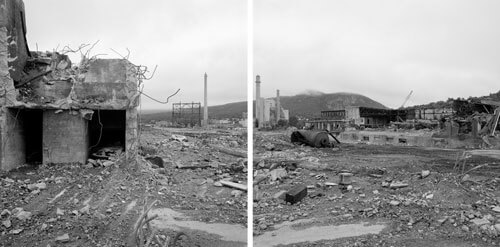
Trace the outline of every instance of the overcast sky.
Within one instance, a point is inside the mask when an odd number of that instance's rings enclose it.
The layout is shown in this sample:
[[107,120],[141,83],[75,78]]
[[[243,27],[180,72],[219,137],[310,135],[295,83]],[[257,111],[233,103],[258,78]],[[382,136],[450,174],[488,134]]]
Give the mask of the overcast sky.
[[277,88],[281,90],[281,95],[294,95],[311,89],[327,93],[340,92],[351,92],[365,95],[389,107],[398,108],[412,89],[414,92],[407,105],[421,104],[458,97],[479,96],[500,91],[500,1],[487,0],[415,0],[411,1],[399,0],[382,1],[364,0],[254,0],[254,36],[255,74],[261,75],[263,97],[274,97]]
[[[138,1],[129,0],[111,1],[89,0],[85,1],[69,0],[53,0],[35,1],[25,0],[27,24],[27,37],[30,49],[43,51],[56,49],[58,45],[60,50],[67,45],[73,48],[85,43],[92,43],[101,40],[91,52],[91,56],[104,53],[109,56],[98,56],[104,58],[120,58],[110,48],[114,49],[123,55],[127,54],[126,47],[131,51],[130,60],[135,64],[145,65],[152,69],[158,65],[156,73],[152,80],[146,81],[144,91],[158,99],[163,100],[180,88],[179,94],[172,98],[171,102],[203,102],[203,73],[208,72],[208,106],[246,100],[246,82],[247,38],[246,34],[247,4],[246,0],[158,0]],[[165,105],[157,104],[143,97],[142,109],[172,109],[171,104]],[[79,62],[79,56],[71,56],[72,62]]]

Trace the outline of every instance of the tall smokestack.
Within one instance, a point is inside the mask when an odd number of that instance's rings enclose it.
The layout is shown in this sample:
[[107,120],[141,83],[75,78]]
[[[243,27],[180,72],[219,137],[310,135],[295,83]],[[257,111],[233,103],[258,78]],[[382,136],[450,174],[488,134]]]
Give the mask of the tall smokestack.
[[276,122],[278,123],[280,119],[281,106],[280,103],[280,93],[279,95],[280,91],[278,90],[277,89],[276,102]]
[[262,114],[260,94],[260,83],[261,83],[259,74],[258,76],[257,74],[255,84],[256,82],[256,104],[255,115],[258,122],[258,127],[261,127],[262,125],[262,121],[263,119]]
[[204,108],[203,123],[206,128],[208,125],[208,114],[207,97],[207,73],[205,73],[204,76]]

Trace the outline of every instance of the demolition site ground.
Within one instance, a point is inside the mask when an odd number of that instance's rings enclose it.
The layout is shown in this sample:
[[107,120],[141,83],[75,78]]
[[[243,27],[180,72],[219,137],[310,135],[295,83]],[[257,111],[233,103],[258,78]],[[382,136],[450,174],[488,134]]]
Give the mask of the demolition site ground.
[[[314,148],[290,143],[290,133],[283,131],[262,132],[257,130],[254,139],[254,246],[498,246],[500,242],[497,237],[500,233],[500,160],[494,158],[474,155],[463,155],[464,150],[382,145],[352,144],[340,144],[333,148]],[[285,201],[292,187],[307,186],[307,195],[294,205]],[[339,173],[351,174],[350,183],[340,185]]]
[[[225,181],[246,185],[246,158],[234,156],[246,149],[246,132],[239,130],[218,130],[210,131],[191,129],[170,129],[149,127],[143,130],[140,137],[140,154],[137,163],[127,163],[122,154],[114,154],[107,160],[89,160],[88,164],[40,165],[27,165],[9,172],[0,173],[0,198],[0,246],[144,246],[150,234],[155,235],[160,242],[174,240],[174,235],[181,232],[185,234],[178,239],[176,246],[246,246],[246,191],[225,186],[220,182]],[[138,221],[146,206],[152,205],[151,211],[147,212],[150,216],[159,215],[140,231],[135,231]],[[142,238],[137,245],[136,237]]]

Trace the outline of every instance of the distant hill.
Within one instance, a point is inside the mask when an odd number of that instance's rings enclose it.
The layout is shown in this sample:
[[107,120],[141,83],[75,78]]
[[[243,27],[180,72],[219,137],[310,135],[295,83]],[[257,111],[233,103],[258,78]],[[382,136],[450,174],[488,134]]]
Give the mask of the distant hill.
[[[312,117],[320,115],[320,111],[327,110],[343,109],[346,106],[359,106],[386,109],[388,108],[383,105],[365,96],[351,93],[334,93],[326,94],[315,91],[314,92],[308,91],[306,93],[293,96],[281,96],[280,99],[282,107],[289,110],[291,116],[298,115],[305,117]],[[243,112],[247,112],[247,105],[245,101],[241,102],[238,102],[215,106],[212,106],[208,108],[210,118],[241,118]],[[146,122],[153,119],[156,120],[171,120],[172,111],[154,112],[150,111],[150,112],[143,111],[141,118]],[[255,101],[253,103],[255,107]]]
[[320,116],[320,111],[342,109],[346,106],[358,106],[376,108],[387,109],[387,107],[376,101],[362,95],[351,93],[334,93],[326,94],[318,92],[306,92],[308,93],[291,96],[284,96],[280,97],[280,101],[283,108],[290,110],[290,115],[298,115],[306,117]]
[[[210,106],[208,108],[208,114],[210,118],[224,119],[225,118],[241,118],[243,112],[247,112],[247,105],[245,100],[241,102],[229,103],[224,105]],[[149,110],[143,110],[141,116],[142,122],[149,122],[150,120],[163,121],[170,121],[172,117],[172,110],[165,111]],[[203,111],[203,107],[201,110]]]
[[453,107],[453,104],[456,100],[461,101],[466,101],[470,103],[478,103],[482,101],[480,100],[488,100],[500,102],[500,91],[499,91],[495,93],[490,93],[489,95],[476,97],[470,96],[467,99],[458,97],[459,98],[449,98],[445,101],[443,101],[431,102],[426,104],[409,106],[404,109],[421,108],[440,108]]

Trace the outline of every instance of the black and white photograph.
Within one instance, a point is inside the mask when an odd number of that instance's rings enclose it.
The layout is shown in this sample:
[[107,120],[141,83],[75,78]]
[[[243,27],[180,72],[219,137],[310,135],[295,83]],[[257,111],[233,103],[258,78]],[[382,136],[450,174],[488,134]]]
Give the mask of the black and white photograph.
[[0,246],[240,246],[247,246],[247,82],[247,2],[243,0],[131,1],[40,1],[0,0],[0,74],[1,78],[0,149]]
[[500,230],[500,145],[498,131],[500,96],[500,30],[499,1],[402,1],[254,0],[254,82],[255,117],[254,122],[253,245],[259,246],[498,246]]
[[500,246],[500,14],[500,1],[492,0],[155,0],[148,1],[0,0],[0,247],[114,246],[141,247],[243,247],[394,246],[479,247]]

